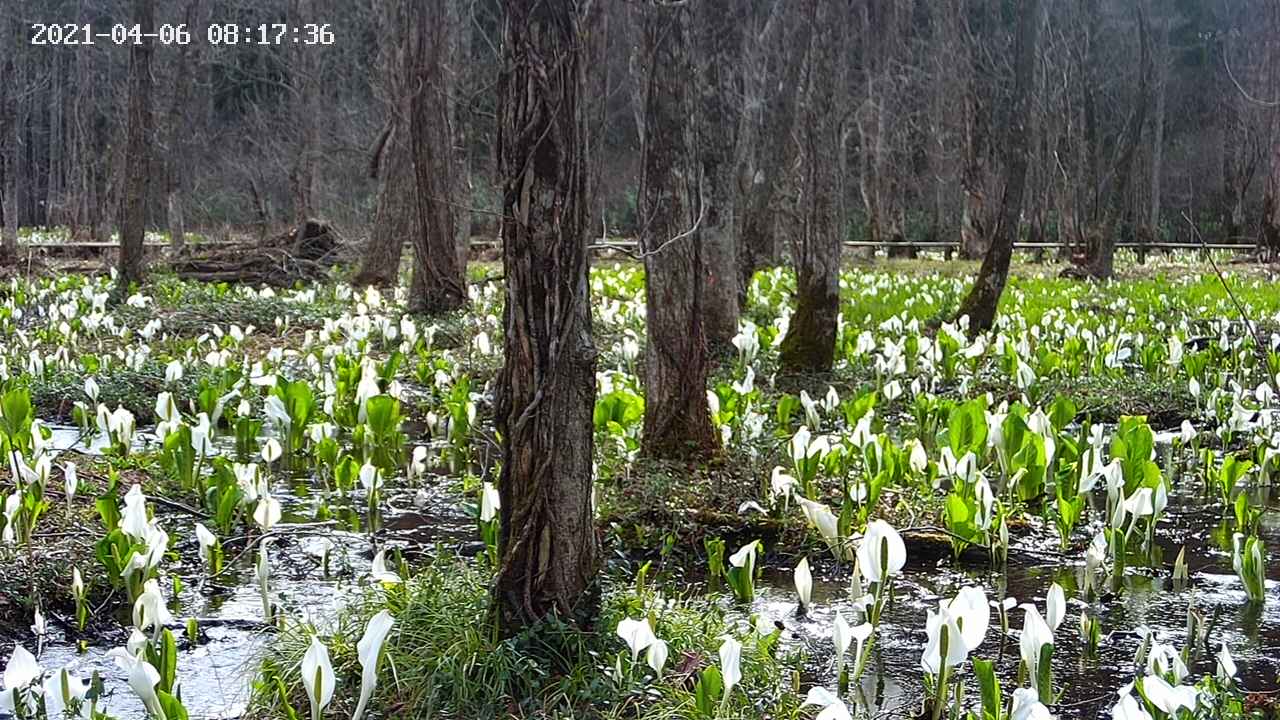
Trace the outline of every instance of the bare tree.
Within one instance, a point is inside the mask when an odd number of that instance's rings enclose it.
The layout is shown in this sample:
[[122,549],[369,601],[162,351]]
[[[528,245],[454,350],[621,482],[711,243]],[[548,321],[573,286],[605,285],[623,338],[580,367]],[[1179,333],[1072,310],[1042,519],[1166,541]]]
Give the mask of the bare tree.
[[1014,81],[1010,101],[1008,131],[1002,156],[1007,174],[996,225],[985,257],[971,290],[961,305],[958,316],[968,316],[970,332],[984,331],[992,327],[998,304],[1006,283],[1014,244],[1017,238],[1030,155],[1030,106],[1035,80],[1035,63],[1039,33],[1042,22],[1040,0],[1020,0],[1018,6],[1017,27],[1014,39]]
[[842,244],[839,189],[839,178],[844,75],[839,59],[843,40],[842,32],[848,22],[843,3],[808,0],[801,4],[811,27],[807,75],[805,79],[800,131],[803,159],[799,214],[801,222],[799,235],[793,242],[793,257],[796,273],[795,309],[781,347],[780,362],[783,369],[790,372],[823,372],[831,370],[834,358],[837,320],[839,309],[839,274]]
[[359,285],[393,286],[397,283],[403,247],[406,241],[413,241],[418,230],[416,178],[413,168],[412,148],[407,140],[409,129],[411,85],[409,79],[412,75],[409,29],[410,24],[408,3],[397,0],[378,5],[378,25],[385,41],[379,48],[378,66],[379,72],[378,94],[387,118],[374,146],[370,166],[370,175],[380,180],[374,217],[360,267],[352,282]]
[[120,245],[118,264],[117,293],[121,297],[128,292],[130,284],[143,282],[144,270],[146,205],[150,186],[149,164],[152,135],[152,88],[151,61],[153,49],[149,36],[154,34],[154,0],[134,0],[132,6],[132,21],[139,26],[142,38],[130,48],[128,111],[118,226]]
[[455,158],[454,134],[450,126],[451,80],[449,66],[449,24],[419,11],[416,15],[412,54],[415,73],[410,102],[410,131],[420,232],[414,235],[415,260],[409,298],[409,307],[417,312],[438,313],[458,308],[466,303],[465,273],[457,247],[457,226],[455,210],[457,195],[455,184],[459,166]]
[[642,441],[644,451],[652,456],[672,458],[704,456],[719,448],[718,435],[712,427],[705,392],[708,363],[703,312],[705,274],[701,230],[708,211],[706,187],[695,152],[694,93],[688,81],[694,71],[691,56],[691,12],[686,5],[665,7],[657,3],[648,5],[643,13],[639,64],[644,110],[639,198],[640,242],[646,273],[646,311],[645,414]]
[[590,232],[588,124],[582,99],[585,85],[587,28],[580,3],[505,0],[498,108],[498,172],[502,182],[505,295],[504,318],[504,366],[499,376],[495,417],[503,446],[500,478],[501,562],[495,582],[495,611],[504,633],[511,634],[553,612],[565,617],[593,612],[599,558],[592,505],[592,489],[596,351],[592,341],[586,244]]
[[774,262],[777,256],[778,198],[784,188],[791,165],[796,155],[797,144],[792,137],[796,122],[798,98],[812,27],[802,11],[802,3],[785,0],[778,0],[771,5],[770,13],[761,30],[747,38],[748,52],[743,64],[746,69],[744,108],[763,106],[762,119],[757,123],[750,113],[744,120],[744,134],[753,140],[742,152],[752,161],[746,165],[744,198],[738,258],[740,277],[739,298],[743,299],[751,278],[758,269]]

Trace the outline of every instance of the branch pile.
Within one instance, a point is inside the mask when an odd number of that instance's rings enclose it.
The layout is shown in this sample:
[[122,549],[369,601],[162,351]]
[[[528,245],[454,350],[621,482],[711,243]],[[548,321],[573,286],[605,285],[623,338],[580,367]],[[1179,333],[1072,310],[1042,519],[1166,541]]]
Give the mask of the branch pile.
[[181,278],[207,282],[233,282],[287,287],[298,281],[320,280],[327,277],[333,266],[343,260],[344,242],[333,227],[319,220],[309,219],[289,231],[263,242],[249,242],[218,246],[173,259],[171,265],[173,272]]

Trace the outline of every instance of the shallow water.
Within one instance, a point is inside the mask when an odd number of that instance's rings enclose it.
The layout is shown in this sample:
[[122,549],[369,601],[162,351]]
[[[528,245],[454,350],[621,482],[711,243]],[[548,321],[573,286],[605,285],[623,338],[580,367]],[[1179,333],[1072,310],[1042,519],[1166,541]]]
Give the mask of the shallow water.
[[[1078,598],[1084,551],[1077,547],[1060,554],[1058,535],[1050,525],[1014,541],[1006,569],[994,572],[984,561],[956,564],[945,558],[936,566],[911,562],[912,541],[907,537],[908,566],[895,584],[895,598],[884,614],[877,644],[858,689],[851,689],[852,700],[873,713],[914,717],[922,707],[921,653],[925,643],[925,613],[966,585],[980,585],[991,600],[1011,596],[1045,611],[1045,595],[1054,581],[1062,585],[1068,598],[1066,616],[1057,632],[1052,664],[1055,688],[1061,694],[1052,710],[1063,718],[1109,717],[1116,691],[1135,677],[1134,657],[1142,641],[1134,629],[1144,625],[1153,631],[1155,640],[1182,648],[1186,643],[1187,611],[1192,606],[1212,623],[1208,643],[1189,664],[1188,683],[1214,671],[1216,652],[1225,641],[1239,667],[1237,682],[1248,691],[1277,690],[1280,673],[1280,563],[1274,550],[1270,556],[1265,607],[1248,605],[1242,585],[1232,569],[1231,554],[1215,544],[1223,536],[1222,505],[1204,501],[1197,482],[1178,482],[1156,534],[1149,567],[1142,566],[1143,552],[1132,553],[1120,590],[1088,604]],[[849,599],[849,568],[836,566],[828,555],[814,566],[813,611],[798,618],[791,568],[769,568],[750,611],[740,610],[742,616],[761,613],[784,624],[787,642],[802,645],[810,651],[803,690],[813,683],[835,688],[834,649],[831,636],[835,612],[840,611],[851,624],[862,621]],[[970,656],[997,660],[1001,678],[1016,678],[1019,659],[1017,635],[1024,611],[1009,611],[1010,635],[1004,639],[995,612],[984,643]],[[1088,655],[1078,627],[1082,609],[1100,620],[1102,635],[1096,655]],[[1186,584],[1172,582],[1173,560],[1185,544],[1191,579]],[[1272,511],[1263,526],[1263,536],[1270,548],[1280,547],[1280,523]],[[1255,502],[1275,503],[1264,489],[1255,493]],[[978,688],[970,682],[967,695],[976,702]],[[1085,540],[1091,535],[1078,528],[1074,539]],[[1006,694],[1012,691],[1011,681],[1004,681]]]
[[[868,712],[885,716],[915,716],[923,701],[920,662],[926,611],[965,585],[980,584],[992,600],[1008,595],[1043,609],[1045,593],[1055,580],[1068,591],[1068,614],[1058,631],[1053,661],[1055,686],[1061,693],[1053,711],[1064,718],[1108,717],[1115,691],[1134,677],[1133,656],[1141,641],[1134,629],[1145,624],[1159,641],[1184,646],[1187,610],[1191,605],[1213,622],[1209,644],[1190,665],[1192,680],[1213,669],[1213,656],[1225,641],[1240,667],[1239,682],[1249,690],[1275,690],[1280,669],[1280,551],[1280,511],[1269,487],[1251,491],[1253,502],[1273,509],[1263,517],[1263,535],[1271,549],[1266,608],[1249,607],[1230,563],[1230,529],[1220,504],[1204,499],[1198,478],[1177,480],[1150,552],[1134,552],[1120,590],[1088,605],[1077,598],[1084,544],[1097,527],[1077,528],[1071,548],[1060,553],[1057,531],[1036,521],[1015,542],[1007,568],[994,572],[980,554],[955,564],[948,556],[932,564],[912,559],[912,541],[907,537],[908,566],[898,581],[865,673],[849,698]],[[171,607],[182,649],[177,666],[184,700],[192,718],[236,718],[245,710],[252,659],[269,638],[252,569],[257,552],[227,547],[228,569],[212,583],[186,586]],[[373,546],[361,496],[336,504],[332,521],[313,522],[317,490],[306,478],[280,481],[273,491],[284,506],[284,522],[275,530],[271,553],[271,599],[293,618],[322,623],[365,588]],[[767,568],[752,607],[734,609],[745,633],[750,615],[762,614],[785,625],[784,645],[809,652],[801,692],[813,684],[836,686],[831,631],[835,612],[860,623],[848,594],[848,567],[814,555],[814,609],[797,618],[791,571],[795,558]],[[471,519],[443,483],[420,494],[413,490],[388,491],[374,537],[379,546],[396,547],[411,556],[440,550],[472,554],[480,549]],[[124,720],[146,716],[107,650],[123,643],[123,631],[80,654],[54,629],[39,660],[47,668],[67,667],[82,678],[99,670],[109,692],[103,709]],[[1023,611],[1010,611],[1011,634],[1002,640],[996,616],[976,657],[998,658],[1001,677],[1014,678],[1018,661],[1017,634]],[[1086,609],[1101,621],[1103,637],[1096,655],[1087,656],[1078,629],[1080,611]],[[165,513],[163,523],[179,543],[193,544],[190,517]],[[93,452],[97,449],[82,442],[77,428],[54,428],[54,447]],[[1173,560],[1185,545],[1191,581],[1179,587],[1170,580]],[[186,647],[182,625],[189,616],[199,619],[203,637],[195,648]],[[323,571],[319,554],[325,537],[334,543],[328,577]],[[200,569],[186,566],[180,574],[198,578]]]
[[[442,486],[427,488],[423,494],[407,489],[389,489],[384,493],[382,514],[372,525],[365,513],[365,500],[359,492],[346,500],[332,499],[333,520],[313,521],[319,490],[309,479],[278,479],[271,491],[282,504],[282,522],[273,529],[269,554],[272,602],[291,619],[323,625],[366,588],[374,546],[397,549],[409,556],[443,550],[469,553],[474,537],[474,524],[451,491]],[[200,583],[206,572],[200,567],[165,565],[191,581],[169,605],[175,621],[169,626],[179,643],[178,674],[182,699],[192,720],[238,718],[245,712],[254,660],[274,631],[264,624],[262,600],[254,576],[257,548],[223,541],[226,563],[222,575]],[[106,653],[124,643],[131,622],[128,609],[121,607],[120,632],[98,639],[82,653],[52,622],[38,662],[51,672],[64,667],[82,679],[97,671],[103,679],[107,695],[98,708],[122,720],[146,718],[144,707],[127,685],[127,676]],[[106,441],[82,434],[78,427],[52,426],[51,448],[99,455]],[[161,508],[160,521],[178,545],[194,546],[194,519]],[[201,641],[191,648],[185,635],[186,618],[198,619]],[[139,450],[154,442],[154,434],[140,430],[134,444]],[[332,542],[327,576],[322,561],[325,539]],[[228,440],[224,437],[217,444],[225,452]],[[374,523],[379,529],[370,536],[369,529]]]

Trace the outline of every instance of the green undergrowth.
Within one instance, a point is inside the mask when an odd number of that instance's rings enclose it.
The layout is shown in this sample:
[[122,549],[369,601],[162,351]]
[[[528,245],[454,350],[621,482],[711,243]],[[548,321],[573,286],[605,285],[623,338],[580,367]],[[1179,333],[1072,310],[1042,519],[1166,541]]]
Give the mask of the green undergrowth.
[[[328,647],[339,683],[326,717],[349,717],[359,697],[360,673],[356,645],[370,616],[387,608],[397,621],[387,643],[372,707],[382,709],[384,717],[445,718],[585,718],[651,720],[704,717],[697,707],[694,688],[703,670],[719,664],[717,652],[726,634],[742,641],[742,682],[730,695],[717,718],[798,718],[801,695],[794,686],[804,656],[781,645],[777,631],[763,636],[714,600],[663,597],[653,589],[605,579],[600,616],[587,628],[552,619],[509,639],[499,639],[488,619],[491,573],[482,563],[441,558],[429,564],[404,585],[372,590],[340,614],[334,626],[318,629]],[[299,664],[316,627],[299,624],[284,629],[270,644],[263,659],[264,676],[255,684],[250,715],[256,719],[306,717],[310,707],[299,678]],[[660,678],[646,664],[643,652],[634,664],[624,642],[612,631],[623,618],[647,617],[653,622],[656,636],[669,643],[669,657]]]

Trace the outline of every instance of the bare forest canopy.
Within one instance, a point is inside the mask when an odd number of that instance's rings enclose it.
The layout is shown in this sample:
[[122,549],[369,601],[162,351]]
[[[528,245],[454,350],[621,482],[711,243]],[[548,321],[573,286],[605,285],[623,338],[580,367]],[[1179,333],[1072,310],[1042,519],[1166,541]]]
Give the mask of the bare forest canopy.
[[[412,234],[413,142],[452,148],[446,181],[436,191],[454,196],[461,235],[494,236],[502,200],[496,174],[496,113],[502,37],[501,7],[494,0],[24,0],[0,3],[0,150],[5,227],[63,226],[83,240],[106,239],[114,231],[125,177],[131,57],[137,13],[145,5],[158,34],[152,41],[144,213],[147,229],[271,235],[304,217],[321,217],[352,237]],[[1097,233],[1124,240],[1189,240],[1188,214],[1211,241],[1274,245],[1280,240],[1280,11],[1271,0],[1047,0],[1041,4],[1028,113],[1014,117],[1015,41],[1020,3],[979,0],[851,0],[840,4],[835,40],[823,151],[836,160],[835,193],[843,238],[881,242],[962,241],[968,254],[979,257],[992,236],[1009,170],[1002,153],[1015,129],[1028,131],[1020,239],[1088,246]],[[709,75],[719,94],[708,121],[693,124],[697,145],[720,144],[717,171],[730,179],[738,232],[765,238],[752,253],[768,255],[802,220],[806,129],[795,95],[816,65],[809,48],[806,1],[741,0],[692,31],[721,39],[694,38],[688,83]],[[600,234],[633,236],[641,232],[638,207],[647,63],[642,35],[644,3],[604,0],[593,30],[584,99],[597,181],[591,211]],[[422,94],[442,99],[446,130],[412,120]],[[423,23],[443,28],[444,36],[424,39]]]

